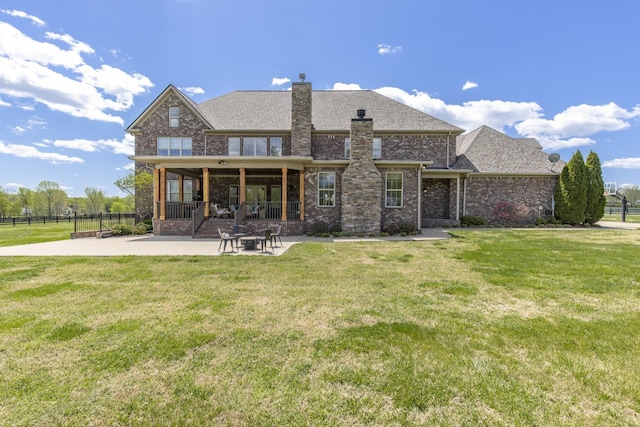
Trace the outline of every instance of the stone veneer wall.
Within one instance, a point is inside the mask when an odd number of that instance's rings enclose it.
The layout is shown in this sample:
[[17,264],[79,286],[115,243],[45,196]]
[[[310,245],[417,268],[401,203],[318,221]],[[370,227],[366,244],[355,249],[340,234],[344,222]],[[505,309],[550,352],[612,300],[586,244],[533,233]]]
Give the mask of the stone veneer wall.
[[292,109],[291,113],[292,117],[291,134],[292,146],[291,154],[294,156],[311,156],[311,150],[312,111],[312,88],[311,83],[306,82],[294,82],[292,85]]
[[360,233],[378,233],[381,229],[381,199],[380,194],[381,176],[372,159],[373,149],[373,119],[359,118],[351,121],[351,160],[342,176],[342,215],[341,219],[342,231]]
[[[381,217],[381,231],[386,230],[389,225],[393,225],[397,226],[408,223],[413,224],[417,231],[418,223],[418,172],[417,168],[387,168],[380,169],[381,177],[380,185],[382,190],[381,193],[381,202],[382,206]],[[403,172],[403,207],[399,208],[389,208],[385,207],[386,193],[385,195],[386,181],[386,172]]]
[[466,200],[464,214],[483,217],[489,224],[497,224],[501,223],[499,219],[494,217],[492,211],[498,201],[522,202],[530,209],[527,221],[532,222],[539,217],[539,205],[545,210],[551,210],[552,197],[557,181],[557,177],[472,177],[466,179]]

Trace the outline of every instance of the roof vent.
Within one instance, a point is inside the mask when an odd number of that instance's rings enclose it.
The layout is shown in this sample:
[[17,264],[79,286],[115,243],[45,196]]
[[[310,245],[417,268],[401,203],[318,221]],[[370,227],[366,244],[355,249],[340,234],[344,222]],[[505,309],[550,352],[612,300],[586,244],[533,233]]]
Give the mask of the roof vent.
[[365,109],[358,109],[357,112],[357,117],[360,119],[364,119],[366,113]]
[[300,82],[304,82],[306,78],[306,77],[305,73],[301,73],[300,72],[299,77]]

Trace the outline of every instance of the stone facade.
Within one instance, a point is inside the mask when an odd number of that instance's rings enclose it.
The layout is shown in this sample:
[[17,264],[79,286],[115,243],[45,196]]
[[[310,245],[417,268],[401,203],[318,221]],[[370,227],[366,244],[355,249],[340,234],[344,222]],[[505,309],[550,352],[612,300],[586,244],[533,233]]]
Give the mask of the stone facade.
[[474,177],[466,179],[466,194],[463,214],[482,217],[490,224],[500,224],[501,220],[494,216],[493,209],[499,201],[507,201],[515,203],[523,203],[529,210],[526,222],[532,222],[543,212],[552,209],[552,202],[551,198],[558,179],[554,177]]
[[291,127],[292,155],[297,156],[303,156],[307,157],[311,155],[312,108],[312,88],[311,83],[299,82],[294,82],[292,85],[292,122]]
[[381,175],[373,160],[373,120],[362,117],[351,121],[351,159],[342,177],[342,215],[341,219],[342,231],[360,233],[378,233],[381,229],[381,202],[380,191]]

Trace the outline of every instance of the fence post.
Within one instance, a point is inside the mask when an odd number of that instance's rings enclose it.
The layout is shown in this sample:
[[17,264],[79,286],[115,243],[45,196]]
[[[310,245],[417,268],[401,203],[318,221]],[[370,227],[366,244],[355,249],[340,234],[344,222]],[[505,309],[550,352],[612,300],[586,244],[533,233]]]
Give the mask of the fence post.
[[28,220],[28,224],[30,227],[31,223],[31,218],[29,215]]
[[99,218],[99,231],[102,232],[102,212],[101,212],[98,214]]
[[77,233],[77,212],[74,212],[74,233]]
[[15,228],[16,222],[15,217],[12,218],[13,225]]

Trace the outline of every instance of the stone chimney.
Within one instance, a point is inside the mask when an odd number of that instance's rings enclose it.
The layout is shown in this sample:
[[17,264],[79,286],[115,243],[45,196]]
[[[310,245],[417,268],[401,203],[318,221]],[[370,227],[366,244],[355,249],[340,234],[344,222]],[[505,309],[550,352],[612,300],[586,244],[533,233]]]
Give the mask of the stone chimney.
[[292,108],[291,115],[292,119],[291,130],[291,151],[293,156],[300,156],[311,157],[311,140],[312,118],[312,86],[310,82],[305,82],[306,75],[301,73],[299,76],[300,82],[292,82]]
[[366,110],[357,110],[357,117],[351,120],[351,160],[342,176],[342,231],[357,233],[379,233],[381,229],[382,193],[382,186],[381,175],[373,162],[373,119],[365,118]]

